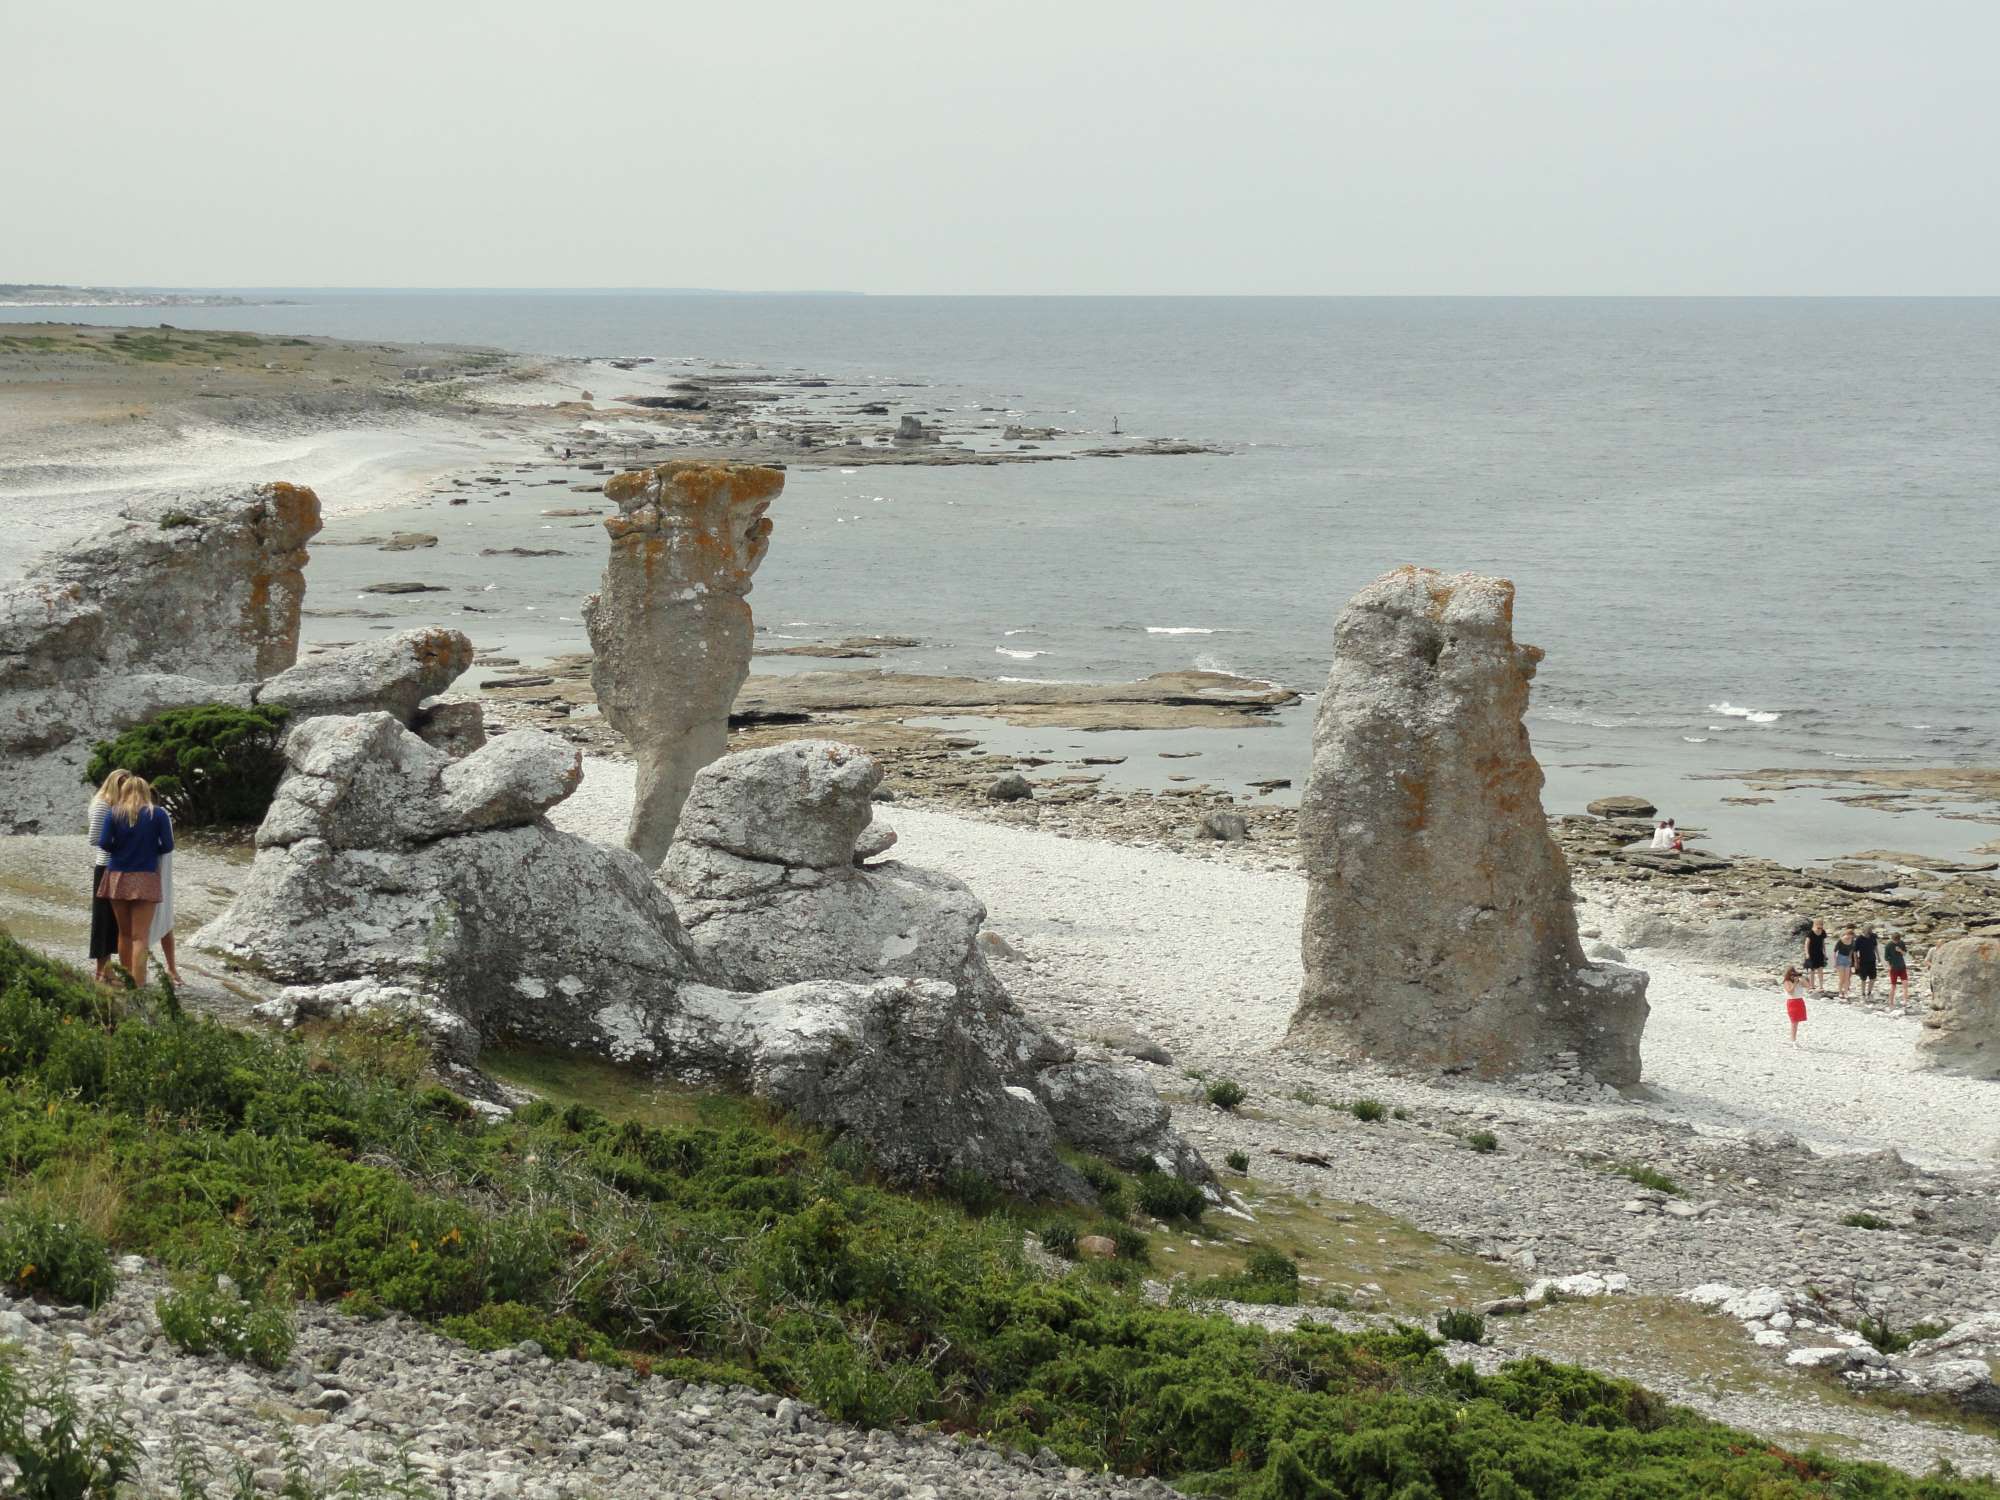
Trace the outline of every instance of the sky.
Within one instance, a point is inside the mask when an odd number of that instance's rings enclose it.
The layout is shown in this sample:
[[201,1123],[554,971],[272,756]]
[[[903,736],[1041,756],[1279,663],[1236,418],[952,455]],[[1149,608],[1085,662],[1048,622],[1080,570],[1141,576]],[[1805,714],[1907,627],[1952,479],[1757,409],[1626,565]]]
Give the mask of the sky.
[[977,293],[1704,295],[2000,294],[2000,4],[1993,0],[1015,0],[1000,6],[952,0],[594,0],[573,9],[544,0],[352,0],[308,6],[225,0],[0,0],[0,281],[166,286],[687,287]]

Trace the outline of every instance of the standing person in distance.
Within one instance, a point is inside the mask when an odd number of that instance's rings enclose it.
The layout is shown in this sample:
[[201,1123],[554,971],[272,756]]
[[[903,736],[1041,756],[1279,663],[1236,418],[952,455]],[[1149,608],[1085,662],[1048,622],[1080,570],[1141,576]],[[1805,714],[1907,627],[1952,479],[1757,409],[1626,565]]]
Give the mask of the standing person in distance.
[[1883,952],[1888,974],[1890,1004],[1901,1010],[1907,1005],[1909,980],[1907,943],[1901,932],[1890,935]]
[[111,903],[118,925],[120,959],[136,985],[144,987],[154,912],[162,898],[159,857],[175,847],[171,822],[166,812],[154,805],[150,784],[134,774],[124,783],[104,822],[97,844],[109,855],[102,890]]
[[1805,936],[1805,975],[1808,986],[1813,992],[1824,992],[1824,973],[1828,963],[1827,950],[1827,934],[1822,920],[1815,918]]
[[123,769],[113,769],[90,799],[87,822],[87,834],[93,853],[91,914],[89,944],[89,956],[94,965],[94,977],[99,984],[109,983],[109,961],[119,952],[119,937],[116,919],[111,903],[102,890],[110,856],[98,845],[105,821],[131,773]]
[[1789,1026],[1789,1043],[1795,1047],[1802,1047],[1798,1035],[1799,1026],[1807,1020],[1807,1010],[1804,987],[1799,971],[1794,967],[1788,967],[1783,978],[1783,991]]
[[1878,940],[1872,926],[1865,926],[1855,940],[1854,959],[1854,973],[1860,984],[1860,994],[1864,1001],[1871,999],[1878,969]]
[[1848,995],[1853,971],[1853,960],[1855,945],[1855,932],[1852,926],[1845,927],[1834,946],[1834,966],[1837,979],[1838,994],[1844,998]]

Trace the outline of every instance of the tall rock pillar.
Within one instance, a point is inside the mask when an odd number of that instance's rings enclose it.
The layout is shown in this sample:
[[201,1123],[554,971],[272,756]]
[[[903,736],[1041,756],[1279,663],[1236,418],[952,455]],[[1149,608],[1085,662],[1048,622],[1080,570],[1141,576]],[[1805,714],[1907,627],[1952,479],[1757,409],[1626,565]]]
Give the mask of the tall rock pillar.
[[1623,1085],[1639,1080],[1641,1035],[1648,1010],[1643,972],[1589,964],[1580,947],[1565,859],[1548,831],[1540,800],[1543,779],[1523,721],[1540,649],[1514,643],[1512,629],[1513,585],[1507,580],[1405,567],[1376,580],[1351,600],[1336,624],[1334,663],[1315,723],[1312,765],[1301,808],[1301,846],[1309,881],[1303,944],[1305,980],[1290,1034],[1299,1041],[1389,1063],[1464,1068],[1487,1077],[1544,1070],[1564,1051],[1602,1082]]
[[628,740],[638,768],[637,798],[626,843],[651,866],[664,859],[694,774],[726,752],[729,710],[749,671],[754,626],[747,600],[752,575],[766,553],[772,526],[764,511],[783,487],[784,473],[768,467],[681,461],[615,476],[604,488],[620,512],[604,522],[612,544],[600,591],[584,602],[585,619],[594,650],[592,681],[605,719]]

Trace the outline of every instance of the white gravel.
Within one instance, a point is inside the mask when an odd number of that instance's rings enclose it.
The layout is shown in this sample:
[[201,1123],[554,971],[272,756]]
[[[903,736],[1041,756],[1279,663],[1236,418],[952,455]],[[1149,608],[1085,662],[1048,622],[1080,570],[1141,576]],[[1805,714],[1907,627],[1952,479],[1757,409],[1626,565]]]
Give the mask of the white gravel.
[[[1074,839],[890,804],[877,814],[900,834],[894,857],[963,878],[988,905],[991,925],[1032,960],[1007,966],[1003,977],[1025,1009],[1077,1037],[1123,1023],[1161,1042],[1184,1067],[1264,1051],[1282,1042],[1299,985],[1304,881],[1292,872],[1254,870],[1168,852]],[[1760,988],[1659,952],[1631,950],[1630,957],[1651,974],[1642,1086],[1631,1106],[1708,1131],[1787,1130],[1821,1151],[1899,1150],[1910,1160],[1932,1167],[1990,1166],[2000,1158],[2000,1084],[1918,1071],[1913,1060],[1918,1022],[1824,999],[1811,1001],[1803,1048],[1790,1047],[1775,975]],[[633,771],[621,762],[590,758],[581,790],[554,812],[558,825],[606,841],[619,841],[630,804]],[[1533,1111],[1534,1102],[1513,1096],[1509,1107]],[[1586,906],[1586,928],[1603,915]]]

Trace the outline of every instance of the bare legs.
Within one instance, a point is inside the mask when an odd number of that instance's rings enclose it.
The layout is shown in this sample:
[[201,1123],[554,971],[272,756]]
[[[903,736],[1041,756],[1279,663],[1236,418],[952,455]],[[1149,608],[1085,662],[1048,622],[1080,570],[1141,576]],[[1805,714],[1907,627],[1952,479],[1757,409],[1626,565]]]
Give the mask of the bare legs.
[[171,979],[177,986],[180,982],[175,951],[175,941],[173,933],[168,932],[159,939],[165,967]]
[[150,952],[150,931],[156,902],[113,900],[112,904],[119,932],[119,958],[136,985],[143,987],[146,982],[146,970]]
[[1801,1045],[1798,1036],[1798,1030],[1801,1022],[1794,1020],[1790,1022],[1790,1031],[1789,1038],[1790,1044],[1796,1047]]
[[1838,994],[1844,998],[1848,996],[1852,974],[1852,967],[1843,965],[1839,968],[1838,981]]

